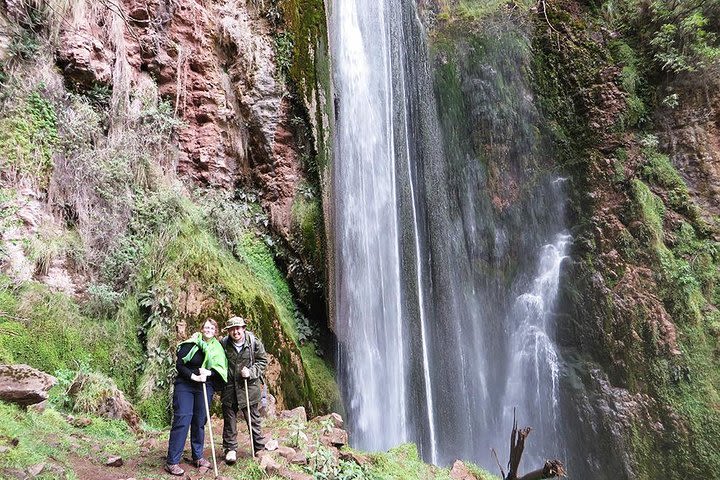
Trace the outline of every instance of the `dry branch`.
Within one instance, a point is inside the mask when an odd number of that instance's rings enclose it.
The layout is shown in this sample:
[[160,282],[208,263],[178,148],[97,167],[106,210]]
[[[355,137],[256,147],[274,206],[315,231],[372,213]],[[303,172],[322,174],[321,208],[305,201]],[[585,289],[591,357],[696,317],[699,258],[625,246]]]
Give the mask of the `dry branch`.
[[529,426],[519,430],[514,410],[513,421],[513,427],[510,438],[510,457],[508,463],[508,473],[506,476],[501,467],[502,476],[504,480],[539,480],[560,477],[564,477],[566,474],[563,463],[556,459],[546,461],[543,467],[530,472],[522,476],[518,476],[518,471],[524,449],[526,439],[532,430]]

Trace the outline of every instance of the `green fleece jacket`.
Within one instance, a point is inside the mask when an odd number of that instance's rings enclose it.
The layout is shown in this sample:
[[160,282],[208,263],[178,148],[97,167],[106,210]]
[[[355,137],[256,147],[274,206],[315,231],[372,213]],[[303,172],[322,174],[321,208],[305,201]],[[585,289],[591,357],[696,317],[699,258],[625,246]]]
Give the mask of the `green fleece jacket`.
[[216,371],[222,378],[224,382],[227,382],[228,364],[224,349],[218,340],[214,338],[207,342],[203,340],[201,333],[197,332],[188,339],[180,343],[190,343],[194,345],[186,356],[181,360],[185,362],[189,361],[199,349],[203,352],[205,357],[203,364],[203,368]]

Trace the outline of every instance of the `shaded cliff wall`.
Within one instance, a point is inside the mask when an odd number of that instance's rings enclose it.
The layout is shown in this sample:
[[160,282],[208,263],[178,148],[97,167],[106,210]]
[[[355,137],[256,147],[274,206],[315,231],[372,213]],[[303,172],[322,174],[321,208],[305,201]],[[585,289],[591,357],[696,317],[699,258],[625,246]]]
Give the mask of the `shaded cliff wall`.
[[[719,226],[717,214],[717,130],[714,38],[702,32],[717,30],[717,5],[710,3],[634,2],[562,2],[543,2],[537,10],[537,34],[534,41],[536,90],[570,182],[570,221],[575,244],[564,274],[562,308],[557,321],[568,369],[565,385],[567,414],[579,420],[566,434],[577,443],[597,442],[570,458],[570,471],[597,478],[684,478],[716,472],[720,461],[715,445],[720,429],[718,405],[720,383],[718,326]],[[694,66],[682,69],[681,61]]]

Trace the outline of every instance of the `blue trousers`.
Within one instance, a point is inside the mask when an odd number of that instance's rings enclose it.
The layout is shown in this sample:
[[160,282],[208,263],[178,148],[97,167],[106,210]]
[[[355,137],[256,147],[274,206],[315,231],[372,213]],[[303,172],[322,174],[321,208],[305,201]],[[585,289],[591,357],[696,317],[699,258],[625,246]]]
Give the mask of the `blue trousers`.
[[[204,440],[205,435],[204,428],[206,421],[206,416],[202,385],[196,382],[177,382],[174,387],[173,402],[173,419],[169,439],[167,464],[173,465],[180,463],[189,429],[190,431],[192,456],[192,460],[203,458]],[[212,385],[209,381],[206,385],[208,405],[210,404],[214,391]]]

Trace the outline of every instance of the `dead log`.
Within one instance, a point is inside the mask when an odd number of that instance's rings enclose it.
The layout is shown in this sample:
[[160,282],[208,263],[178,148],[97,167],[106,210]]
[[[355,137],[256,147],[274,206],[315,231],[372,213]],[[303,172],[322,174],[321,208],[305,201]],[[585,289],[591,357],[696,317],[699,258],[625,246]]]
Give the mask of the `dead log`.
[[[510,457],[508,463],[508,471],[507,475],[499,465],[502,476],[504,480],[540,480],[566,476],[564,465],[557,459],[546,461],[542,468],[537,469],[519,477],[518,474],[519,466],[523,453],[526,439],[532,430],[529,426],[522,429],[518,429],[515,413],[514,410],[513,427],[510,439]],[[497,455],[494,450],[493,451],[497,462]]]

